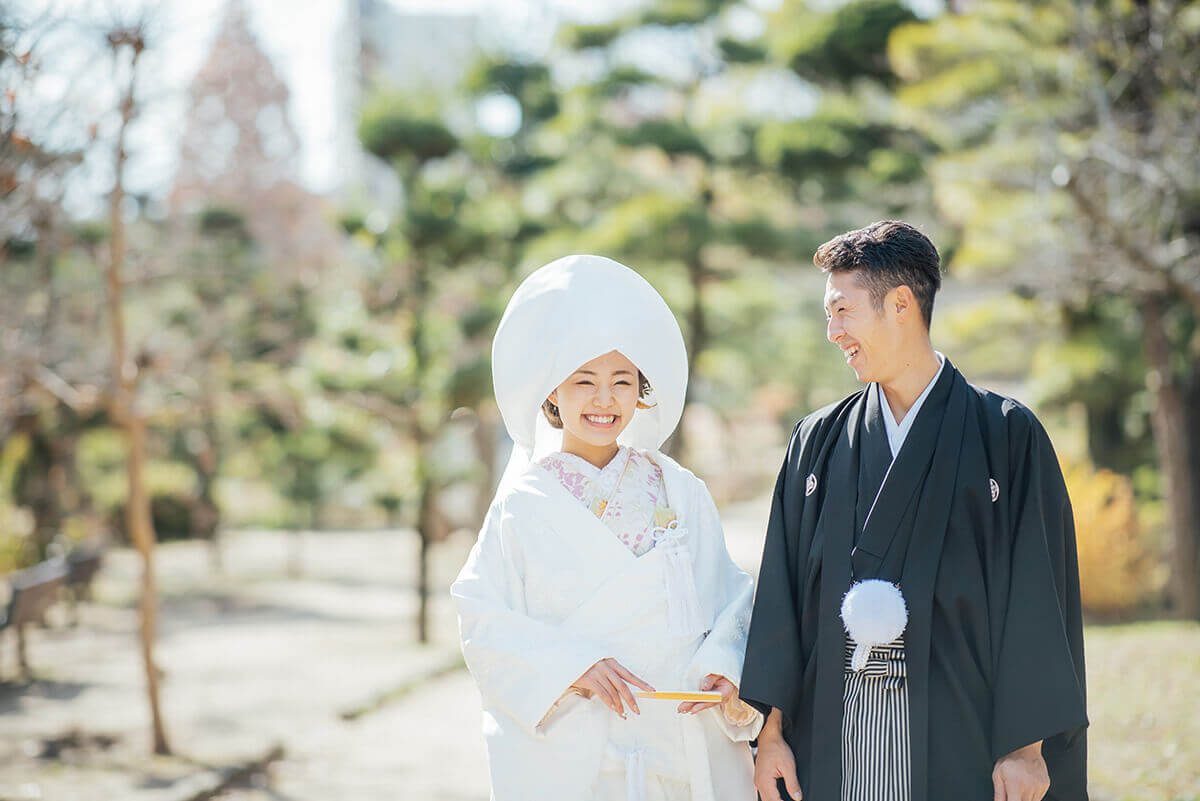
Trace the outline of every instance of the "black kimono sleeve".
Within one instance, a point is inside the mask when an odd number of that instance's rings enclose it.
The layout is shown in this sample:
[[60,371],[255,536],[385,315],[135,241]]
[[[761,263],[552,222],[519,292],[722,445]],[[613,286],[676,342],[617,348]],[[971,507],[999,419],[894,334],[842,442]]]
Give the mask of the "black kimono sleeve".
[[788,452],[776,482],[765,540],[750,628],[740,690],[740,697],[767,716],[773,706],[789,717],[795,715],[801,691],[800,677],[803,668],[798,611],[798,591],[796,585],[793,532],[789,532],[789,523],[800,517],[790,506],[803,500],[803,485],[796,491],[797,476],[792,475],[801,446],[801,424],[794,430]]
[[1008,509],[1011,526],[1011,558],[994,669],[992,755],[995,760],[1033,742],[1044,740],[1043,751],[1053,783],[1048,798],[1086,798],[1086,749],[1084,732],[1087,725],[1080,594],[1073,517],[1062,474],[1050,440],[1031,412],[1015,405],[1008,410],[1010,429],[1010,480]]

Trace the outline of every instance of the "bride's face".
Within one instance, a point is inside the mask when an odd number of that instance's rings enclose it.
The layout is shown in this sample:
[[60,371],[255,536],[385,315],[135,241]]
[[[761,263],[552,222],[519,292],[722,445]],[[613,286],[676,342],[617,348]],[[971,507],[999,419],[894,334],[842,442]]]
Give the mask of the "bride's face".
[[582,365],[548,397],[558,408],[564,431],[564,438],[573,437],[591,446],[602,447],[611,445],[630,422],[636,409],[639,393],[638,369],[628,358],[616,351],[612,351]]

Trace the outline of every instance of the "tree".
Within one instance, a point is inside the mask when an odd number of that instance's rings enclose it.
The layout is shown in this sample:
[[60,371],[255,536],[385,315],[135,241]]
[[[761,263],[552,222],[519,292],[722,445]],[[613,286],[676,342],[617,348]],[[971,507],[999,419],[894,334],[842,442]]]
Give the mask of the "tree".
[[[193,512],[198,531],[212,536],[214,565],[219,565],[216,533],[221,514],[212,491],[222,466],[222,416],[228,406],[253,407],[259,404],[256,393],[276,391],[280,382],[265,378],[295,363],[314,331],[309,295],[328,264],[338,255],[339,243],[324,216],[320,201],[295,183],[299,141],[288,117],[289,90],[250,31],[244,0],[229,0],[209,54],[192,81],[179,165],[169,196],[176,255],[188,301],[173,305],[167,319],[188,336],[177,343],[183,360],[197,365],[196,373],[177,383],[176,393],[192,402],[195,425],[181,424],[179,456],[194,467],[199,491]],[[297,508],[308,509],[310,526],[317,496],[304,496]],[[282,489],[290,499],[298,483],[284,479]],[[298,534],[289,569],[298,570]],[[289,443],[305,437],[302,430],[292,430]],[[302,414],[293,421],[300,429],[308,428]]]
[[450,463],[438,449],[455,406],[456,377],[464,376],[461,343],[474,329],[464,310],[485,286],[478,281],[487,274],[478,270],[478,260],[492,242],[474,207],[470,186],[473,166],[459,139],[433,114],[409,109],[402,98],[382,97],[365,111],[359,134],[365,149],[394,168],[404,189],[404,204],[393,227],[377,243],[385,266],[374,285],[365,287],[368,311],[375,320],[386,321],[391,338],[402,337],[403,369],[392,371],[382,379],[350,386],[345,378],[328,376],[325,384],[342,399],[384,417],[403,433],[413,450],[415,526],[420,540],[417,576],[418,611],[417,634],[419,641],[428,642],[429,559],[432,547],[448,533],[447,519],[439,505],[439,494],[453,478],[446,470]]
[[123,84],[119,108],[120,119],[114,154],[114,186],[109,198],[110,239],[106,276],[111,343],[112,383],[108,400],[109,416],[125,433],[128,447],[127,467],[128,481],[127,524],[130,536],[142,559],[142,575],[140,600],[141,646],[152,725],[153,749],[156,754],[170,754],[159,701],[159,674],[153,651],[157,628],[157,591],[154,564],[155,533],[145,480],[146,444],[146,424],[136,400],[139,372],[142,366],[130,358],[125,335],[122,271],[127,255],[123,214],[125,164],[127,160],[126,134],[137,113],[135,90],[139,59],[147,47],[144,23],[111,28],[106,37]]
[[[753,290],[772,281],[764,260],[779,256],[805,237],[788,232],[769,211],[782,194],[755,158],[751,144],[757,121],[735,97],[751,79],[765,55],[758,41],[732,35],[725,29],[724,14],[735,4],[717,1],[658,4],[607,24],[568,26],[559,35],[567,51],[560,60],[587,59],[604,66],[592,78],[572,88],[549,129],[571,141],[570,149],[542,182],[554,195],[560,224],[537,249],[588,250],[626,261],[655,280],[682,315],[694,378],[689,383],[689,401],[717,402],[722,390],[737,385],[708,364],[712,347],[734,331],[755,328],[763,319],[760,293]],[[670,64],[648,64],[630,55],[662,47],[672,53]],[[738,282],[751,291],[728,294],[718,313],[713,289]],[[675,433],[668,447],[676,453],[685,451],[686,424]]]
[[66,125],[52,123],[58,115],[47,116],[36,100],[43,36],[55,29],[56,21],[48,18],[39,25],[24,24],[0,10],[0,79],[8,89],[0,107],[0,256],[5,268],[0,276],[0,318],[6,322],[0,353],[0,439],[14,438],[23,442],[22,456],[12,478],[14,501],[32,512],[32,536],[20,550],[26,563],[48,558],[69,517],[87,505],[75,479],[75,445],[80,431],[95,409],[100,364],[79,354],[88,352],[86,338],[66,321],[78,308],[64,288],[63,254],[71,247],[72,230],[62,204],[69,175],[80,165],[88,139],[61,136]]
[[[563,223],[539,249],[586,249],[626,260],[659,284],[684,325],[692,372],[688,403],[704,403],[731,417],[752,406],[756,387],[771,383],[798,398],[815,399],[806,388],[795,387],[795,365],[812,362],[809,351],[820,348],[820,323],[797,314],[793,296],[811,300],[811,282],[802,265],[820,242],[867,219],[904,213],[922,204],[920,158],[929,148],[924,138],[894,120],[886,89],[896,80],[886,61],[886,39],[892,28],[915,17],[902,3],[865,0],[818,12],[802,2],[788,2],[768,18],[736,2],[707,1],[659,4],[605,24],[565,27],[559,39],[569,52],[556,56],[562,62],[586,61],[588,78],[570,89],[549,129],[570,143],[563,158],[540,183],[556,196]],[[773,335],[792,340],[787,355],[767,354],[761,343]],[[686,452],[687,416],[669,446]],[[805,403],[772,404],[773,415]],[[806,308],[819,315],[819,303]]]
[[288,116],[289,90],[249,29],[244,0],[229,0],[208,57],[190,84],[187,118],[181,143],[179,167],[167,201],[174,215],[196,214],[210,207],[232,208],[244,216],[249,233],[263,250],[264,260],[277,274],[311,282],[338,253],[333,227],[325,221],[320,201],[295,183],[298,166],[299,141]]
[[1194,42],[1200,31],[1200,9],[1188,2],[1105,2],[1081,4],[1052,0],[1030,4],[998,1],[973,4],[970,11],[900,28],[889,43],[893,67],[905,81],[898,94],[910,117],[944,149],[932,167],[938,211],[962,233],[952,267],[978,275],[998,276],[1027,294],[1055,298],[1073,309],[1121,306],[1135,325],[1172,530],[1170,596],[1176,615],[1200,618],[1200,424],[1191,410],[1200,407],[1200,174],[1194,151],[1195,131],[1200,129],[1200,110],[1195,101],[1200,61]]

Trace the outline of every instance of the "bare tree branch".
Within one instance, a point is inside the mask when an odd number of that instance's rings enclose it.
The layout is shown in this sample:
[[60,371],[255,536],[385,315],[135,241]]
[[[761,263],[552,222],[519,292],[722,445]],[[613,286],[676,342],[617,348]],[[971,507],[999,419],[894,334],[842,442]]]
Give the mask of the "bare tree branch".
[[1134,268],[1142,278],[1151,282],[1151,290],[1159,292],[1175,292],[1181,296],[1200,313],[1200,290],[1179,281],[1166,264],[1157,264],[1152,255],[1153,249],[1142,247],[1131,238],[1127,225],[1122,222],[1111,219],[1088,194],[1081,186],[1074,175],[1065,187],[1080,211],[1092,224],[1097,231],[1108,238],[1127,263]]

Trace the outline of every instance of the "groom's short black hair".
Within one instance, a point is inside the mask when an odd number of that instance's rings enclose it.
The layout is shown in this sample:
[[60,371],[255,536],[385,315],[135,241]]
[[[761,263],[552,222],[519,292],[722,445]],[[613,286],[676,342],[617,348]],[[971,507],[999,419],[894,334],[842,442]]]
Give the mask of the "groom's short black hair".
[[856,271],[859,284],[869,290],[874,307],[880,312],[887,292],[904,284],[912,291],[928,329],[930,325],[935,295],[941,284],[940,257],[931,240],[910,224],[900,221],[886,220],[873,223],[863,228],[844,233],[819,246],[813,258],[814,265],[826,273]]

